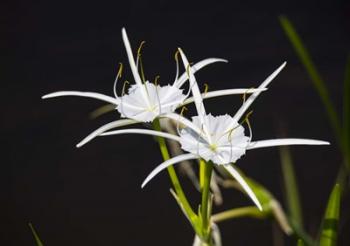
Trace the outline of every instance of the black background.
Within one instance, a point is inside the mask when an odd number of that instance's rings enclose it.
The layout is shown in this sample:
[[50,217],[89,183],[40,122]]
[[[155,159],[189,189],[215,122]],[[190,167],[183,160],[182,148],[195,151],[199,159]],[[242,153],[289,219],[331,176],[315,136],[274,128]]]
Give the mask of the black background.
[[[256,140],[282,136],[279,129],[282,124],[289,137],[315,138],[332,141],[332,146],[305,146],[292,148],[302,198],[307,231],[315,235],[330,191],[336,175],[341,158],[319,98],[278,23],[278,15],[285,14],[293,21],[309,48],[325,80],[339,112],[342,105],[342,84],[346,59],[349,48],[350,6],[348,1],[164,1],[11,1],[2,8],[3,46],[1,71],[2,75],[1,134],[3,138],[3,180],[10,181],[9,199],[4,195],[0,210],[9,215],[9,220],[2,220],[3,245],[34,245],[27,223],[32,221],[46,246],[63,245],[191,245],[193,238],[191,228],[169,193],[170,184],[165,172],[160,175],[144,190],[139,189],[141,181],[161,160],[157,145],[150,137],[130,135],[97,139],[79,150],[74,145],[95,128],[119,117],[115,112],[93,120],[87,118],[90,112],[103,104],[97,101],[81,98],[62,98],[43,101],[39,98],[44,94],[58,90],[79,90],[94,91],[112,95],[112,86],[118,62],[127,62],[120,31],[123,26],[127,28],[134,50],[143,39],[147,41],[143,54],[147,78],[152,79],[160,73],[162,84],[172,82],[175,71],[173,56],[177,47],[182,47],[192,62],[209,57],[221,57],[229,60],[229,64],[216,64],[202,70],[196,77],[201,84],[207,82],[212,90],[217,89],[256,86],[286,59],[289,64],[253,106],[254,113],[251,119]],[[266,186],[279,200],[283,201],[281,173],[277,148],[250,151],[238,164],[248,174]],[[273,245],[272,221],[259,221],[251,219],[240,219],[221,224],[224,245]],[[234,113],[241,101],[240,97],[231,96],[207,101],[206,105],[213,114]],[[214,211],[250,204],[249,200],[234,190],[224,193],[225,204]],[[349,221],[341,225],[340,245],[349,245]],[[195,205],[199,202],[199,195],[192,187],[187,179],[183,178],[186,191]],[[293,245],[294,240],[285,238],[285,245]],[[128,68],[124,78],[131,78]],[[348,212],[343,219],[350,219]]]

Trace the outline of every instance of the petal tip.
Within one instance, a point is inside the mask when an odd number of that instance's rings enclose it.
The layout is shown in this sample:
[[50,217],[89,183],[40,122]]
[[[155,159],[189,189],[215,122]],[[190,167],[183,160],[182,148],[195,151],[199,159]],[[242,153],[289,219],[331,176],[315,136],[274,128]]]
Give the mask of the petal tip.
[[79,148],[83,146],[84,144],[84,142],[78,142],[80,143],[76,144],[76,148]]

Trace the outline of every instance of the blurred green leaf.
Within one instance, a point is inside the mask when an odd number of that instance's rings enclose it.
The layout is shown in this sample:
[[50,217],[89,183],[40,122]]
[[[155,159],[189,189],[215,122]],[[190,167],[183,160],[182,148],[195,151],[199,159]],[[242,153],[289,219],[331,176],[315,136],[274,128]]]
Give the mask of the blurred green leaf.
[[314,64],[308,51],[305,47],[302,41],[293,25],[286,16],[280,16],[279,19],[282,27],[286,35],[293,46],[298,56],[308,73],[326,109],[327,114],[331,124],[334,130],[339,143],[342,143],[342,134],[341,125],[337,114],[334,106],[331,100],[327,89],[325,83],[321,77]]
[[116,106],[113,104],[107,104],[105,105],[100,107],[91,112],[89,115],[90,118],[93,119],[100,117],[100,116],[112,111],[115,110]]
[[260,211],[257,207],[253,206],[245,206],[247,207],[242,207],[231,209],[212,215],[211,220],[215,223],[221,222],[226,220],[239,218],[244,217],[249,217],[259,219],[267,218],[268,214]]
[[297,246],[304,246],[304,244],[302,240],[300,238],[297,243]]
[[344,141],[345,149],[348,151],[347,156],[348,168],[350,165],[349,155],[350,147],[350,55],[349,55],[345,70],[344,88],[343,109],[343,123]]
[[30,222],[29,224],[28,224],[30,228],[36,242],[37,246],[44,246],[44,245],[40,239],[34,228]]
[[299,225],[292,221],[290,221],[290,224],[297,238],[301,239],[305,245],[309,246],[313,246],[316,245],[315,241],[302,229],[304,228],[299,227]]
[[288,147],[280,147],[280,157],[284,183],[286,198],[288,213],[289,217],[302,228],[303,224],[302,212],[299,193],[298,190],[297,180],[296,178],[290,151]]
[[340,210],[340,188],[339,184],[336,184],[333,189],[330,196],[322,225],[322,231],[321,233],[319,245],[322,246],[335,246],[337,241],[337,234],[339,218]]

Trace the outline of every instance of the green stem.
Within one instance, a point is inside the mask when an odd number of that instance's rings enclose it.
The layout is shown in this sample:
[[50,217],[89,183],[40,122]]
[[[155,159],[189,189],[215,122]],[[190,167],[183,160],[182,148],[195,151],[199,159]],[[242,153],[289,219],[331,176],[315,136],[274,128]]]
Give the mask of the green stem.
[[[188,218],[189,218],[193,225],[195,224],[195,220],[197,219],[197,216],[193,211],[185,195],[175,170],[173,166],[169,166],[167,169],[170,178],[176,193],[179,199]],[[170,156],[166,145],[165,139],[161,137],[157,137],[162,156],[163,156],[164,161],[169,160]],[[155,119],[153,122],[153,126],[154,130],[161,131],[161,129],[159,119]]]
[[230,219],[235,218],[246,217],[250,217],[255,218],[262,219],[266,217],[266,214],[259,211],[259,209],[254,206],[248,206],[246,207],[236,208],[222,212],[216,214],[212,216],[212,221],[216,223],[224,221]]
[[202,227],[203,235],[208,242],[210,242],[210,218],[211,216],[209,206],[211,206],[209,197],[210,193],[210,187],[212,172],[213,166],[212,162],[205,162],[204,165],[199,166],[204,170],[202,170],[204,179],[203,178],[202,197],[201,207]]

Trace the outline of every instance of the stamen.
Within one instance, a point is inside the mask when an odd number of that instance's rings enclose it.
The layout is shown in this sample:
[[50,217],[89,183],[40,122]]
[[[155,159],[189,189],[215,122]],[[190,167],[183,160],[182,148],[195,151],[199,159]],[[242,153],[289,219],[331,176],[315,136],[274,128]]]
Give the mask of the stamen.
[[130,83],[126,80],[125,79],[122,89],[122,95],[120,99],[121,101],[119,107],[120,105],[120,110],[124,116],[129,118],[125,113],[123,109],[123,97],[125,94],[126,84],[128,84]]
[[137,52],[137,59],[136,63],[137,69],[139,64],[140,64],[140,69],[142,81],[144,82],[146,81],[144,71],[142,60],[142,54],[141,52],[143,45],[147,42],[143,41],[140,44],[140,45]]
[[118,72],[113,85],[113,91],[116,98],[118,98],[117,92],[116,91],[118,80],[118,79],[122,77],[123,65],[120,61],[119,63],[119,67]]
[[[185,111],[186,111],[189,109],[185,106],[184,105],[181,109],[180,114],[180,116],[183,116]],[[179,128],[180,124],[180,121],[176,121],[176,129],[179,136],[180,134],[180,126]]]
[[[186,94],[186,98],[188,97],[191,91],[193,86],[194,86],[194,82],[192,85],[190,81],[191,80],[188,80],[189,85],[189,89],[187,93]],[[190,73],[189,72],[190,66],[194,63],[189,63],[186,68],[186,72],[189,79],[190,77]]]
[[252,135],[252,130],[251,125],[249,119],[249,118],[253,112],[254,111],[251,111],[247,113],[245,117],[241,123],[241,124],[246,123],[248,127],[249,133],[249,142],[251,142],[253,136]]
[[125,94],[125,89],[127,84],[131,84],[126,80],[125,79],[122,89],[122,96],[126,95]]
[[255,88],[252,87],[248,89],[247,90],[242,96],[243,102],[243,104],[246,100],[246,97],[250,90]]
[[179,73],[179,61],[178,56],[180,52],[179,51],[178,49],[175,53],[174,58],[176,62],[176,72],[175,79],[173,83],[173,85],[175,85],[178,79]]
[[142,41],[139,46],[137,51],[136,66],[138,69],[139,57],[141,57],[141,51],[143,47],[143,45],[147,42],[143,41]]
[[184,106],[181,108],[180,115],[183,116],[184,112],[188,110],[189,109],[185,106]]

